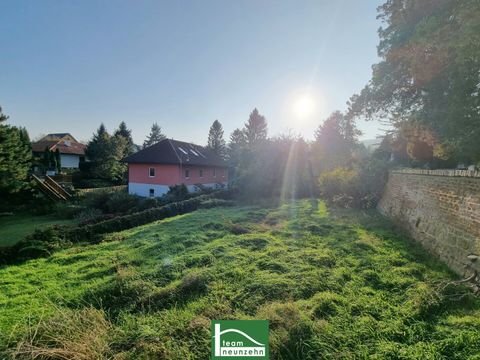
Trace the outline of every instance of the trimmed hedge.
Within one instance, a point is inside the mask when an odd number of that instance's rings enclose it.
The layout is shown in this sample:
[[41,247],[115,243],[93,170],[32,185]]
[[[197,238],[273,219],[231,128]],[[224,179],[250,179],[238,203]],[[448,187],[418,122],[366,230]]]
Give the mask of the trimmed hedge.
[[108,233],[121,231],[156,221],[175,216],[192,212],[200,208],[208,208],[220,206],[229,206],[234,203],[229,199],[233,196],[227,191],[222,190],[208,195],[203,195],[183,201],[171,203],[163,206],[142,211],[127,215],[117,217],[96,223],[72,227],[70,226],[54,226],[44,229],[36,231],[12,247],[6,248],[0,248],[0,263],[9,263],[14,261],[31,259],[43,256],[47,256],[57,249],[64,248],[68,246],[72,243],[85,241],[93,243],[101,241],[101,235]]
[[176,202],[156,208],[154,208],[131,214],[117,217],[109,220],[102,221],[98,223],[75,228],[71,229],[69,238],[73,241],[92,240],[98,235],[113,232],[117,232],[149,223],[155,221],[183,214],[197,210],[202,202],[211,198],[210,196],[200,197],[195,198],[179,202]]

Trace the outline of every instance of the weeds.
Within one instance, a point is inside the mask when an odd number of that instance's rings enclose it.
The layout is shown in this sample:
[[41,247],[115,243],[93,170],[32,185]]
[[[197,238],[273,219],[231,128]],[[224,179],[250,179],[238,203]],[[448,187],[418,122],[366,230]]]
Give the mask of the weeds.
[[[448,269],[406,238],[382,218],[367,212],[326,209],[322,202],[299,201],[273,208],[241,207],[206,209],[108,235],[108,242],[56,252],[50,257],[0,269],[0,305],[5,310],[0,313],[1,334],[9,334],[15,324],[22,324],[10,342],[0,336],[0,348],[16,358],[61,358],[60,350],[75,351],[85,358],[154,359],[205,359],[209,357],[210,341],[209,323],[213,319],[270,319],[271,359],[350,359],[354,358],[393,359],[473,359],[480,348],[480,301],[472,296],[454,297],[466,290],[461,284],[441,288],[438,284],[450,283],[454,277]],[[32,316],[32,326],[22,322],[27,314]],[[47,300],[62,304],[53,308]],[[71,335],[68,328],[77,329],[78,334]],[[95,328],[98,338],[90,339]],[[58,334],[50,331],[58,326]]]

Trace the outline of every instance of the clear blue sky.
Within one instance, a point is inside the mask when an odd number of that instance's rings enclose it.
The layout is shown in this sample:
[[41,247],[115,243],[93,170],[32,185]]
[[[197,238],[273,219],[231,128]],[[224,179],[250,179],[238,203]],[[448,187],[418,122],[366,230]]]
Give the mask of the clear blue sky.
[[[167,136],[201,144],[205,143],[209,127],[216,118],[224,125],[226,138],[235,127],[241,127],[254,107],[267,117],[271,136],[290,130],[312,139],[314,130],[326,115],[336,109],[345,110],[348,98],[363,87],[371,76],[371,65],[377,61],[376,48],[380,23],[376,18],[376,7],[382,2],[375,0],[326,1],[201,0],[195,1],[48,1],[0,0],[0,105],[10,118],[10,124],[25,126],[32,137],[51,132],[70,132],[80,140],[88,140],[102,121],[110,132],[123,120],[132,129],[134,141],[142,143],[152,123],[157,120]],[[291,110],[297,98],[306,92],[315,103],[314,111],[305,118],[300,118]],[[365,133],[364,138],[373,138],[378,132],[376,123],[360,123],[360,127]]]

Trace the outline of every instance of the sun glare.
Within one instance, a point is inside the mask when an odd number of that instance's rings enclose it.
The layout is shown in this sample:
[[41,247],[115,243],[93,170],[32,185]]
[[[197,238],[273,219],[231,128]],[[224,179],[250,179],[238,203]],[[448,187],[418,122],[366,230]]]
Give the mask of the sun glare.
[[295,100],[293,104],[293,111],[297,118],[302,119],[308,118],[314,112],[315,108],[315,103],[313,99],[310,95],[306,94],[305,94],[298,96]]

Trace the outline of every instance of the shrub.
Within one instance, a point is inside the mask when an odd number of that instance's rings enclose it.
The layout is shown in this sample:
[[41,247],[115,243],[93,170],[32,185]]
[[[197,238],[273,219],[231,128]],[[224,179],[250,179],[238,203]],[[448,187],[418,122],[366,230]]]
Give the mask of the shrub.
[[75,228],[70,232],[71,238],[77,241],[85,239],[94,240],[98,235],[107,233],[120,231],[170,217],[191,212],[196,210],[201,207],[203,202],[212,198],[215,194],[210,195],[203,195],[179,202],[174,202],[163,206],[142,211],[127,215],[117,217],[112,219],[99,222],[95,224],[87,225],[80,228]]
[[84,225],[95,222],[98,219],[102,217],[102,212],[98,209],[92,208],[88,208],[86,209],[85,209],[81,212],[75,217],[79,223],[80,225]]
[[342,207],[371,208],[376,206],[381,197],[387,178],[389,164],[385,161],[374,158],[370,158],[353,168],[339,168],[323,173],[319,179],[319,188],[322,195],[326,201],[334,205]]
[[171,201],[179,201],[183,200],[187,197],[189,193],[188,189],[185,184],[181,184],[179,185],[170,186],[168,191],[165,195],[165,197]]
[[339,206],[346,207],[350,207],[353,205],[354,199],[358,192],[357,187],[359,180],[359,175],[357,171],[345,168],[337,168],[333,170],[322,174],[319,179],[319,184],[321,193],[327,201]]
[[69,241],[66,235],[66,227],[55,225],[44,229],[37,229],[30,235],[29,235],[24,239],[13,246],[11,255],[16,258],[25,259],[29,259],[49,255],[53,252],[66,246],[69,242]]
[[53,208],[53,212],[55,213],[58,218],[68,219],[72,219],[78,216],[84,209],[84,207],[67,203],[56,203]]
[[107,212],[106,204],[109,199],[111,195],[111,193],[105,190],[103,191],[98,191],[86,193],[82,202],[86,207],[91,208],[97,209],[103,212]]
[[140,203],[140,197],[133,195],[128,194],[127,192],[118,191],[110,193],[107,201],[105,205],[106,212],[111,213],[125,213],[132,212],[136,211]]

